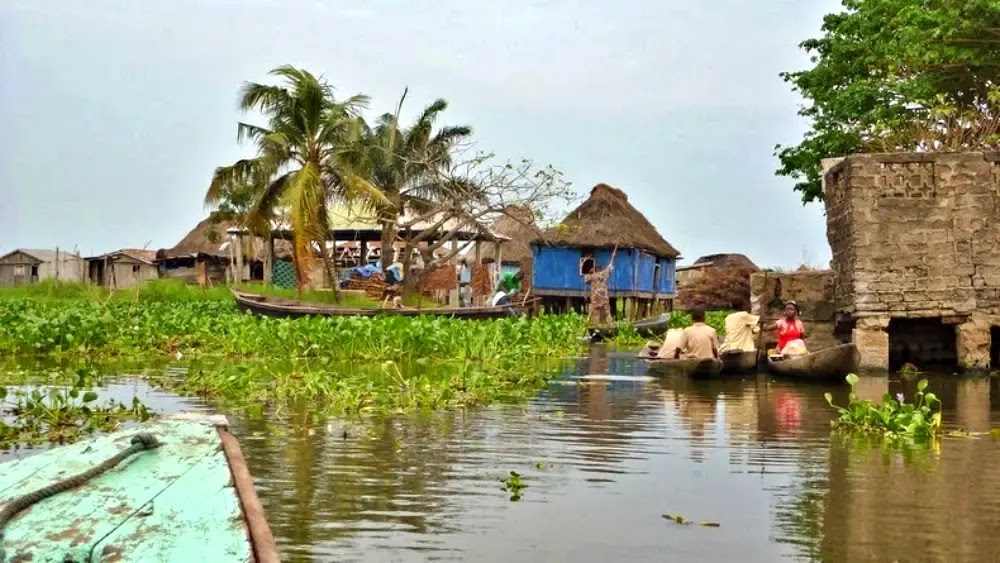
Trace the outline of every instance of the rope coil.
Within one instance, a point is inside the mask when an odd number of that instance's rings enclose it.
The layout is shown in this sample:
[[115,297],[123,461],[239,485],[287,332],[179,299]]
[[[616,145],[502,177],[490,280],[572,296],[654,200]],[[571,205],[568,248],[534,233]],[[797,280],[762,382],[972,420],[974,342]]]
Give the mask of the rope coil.
[[98,465],[90,469],[9,501],[0,512],[0,563],[7,563],[6,554],[3,547],[4,541],[4,530],[7,524],[15,518],[19,513],[37,503],[57,494],[79,486],[115,467],[128,458],[143,451],[157,448],[163,445],[150,433],[141,433],[132,437],[130,446]]

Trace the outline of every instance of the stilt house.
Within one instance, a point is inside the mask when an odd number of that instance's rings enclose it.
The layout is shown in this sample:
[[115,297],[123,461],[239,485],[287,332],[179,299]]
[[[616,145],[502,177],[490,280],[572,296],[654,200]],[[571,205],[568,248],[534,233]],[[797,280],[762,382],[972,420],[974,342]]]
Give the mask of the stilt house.
[[582,311],[586,306],[589,287],[583,277],[594,269],[607,267],[614,252],[614,266],[609,285],[612,313],[633,318],[671,309],[676,291],[676,261],[680,253],[662,237],[648,220],[629,201],[623,191],[600,183],[591,190],[590,197],[555,227],[547,230],[532,242],[532,293],[541,297],[547,310],[565,311],[571,309]]

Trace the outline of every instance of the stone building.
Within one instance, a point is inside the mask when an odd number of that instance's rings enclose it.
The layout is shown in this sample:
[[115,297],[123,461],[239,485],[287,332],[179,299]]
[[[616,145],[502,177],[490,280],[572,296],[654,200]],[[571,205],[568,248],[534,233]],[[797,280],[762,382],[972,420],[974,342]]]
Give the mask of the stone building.
[[854,155],[828,165],[824,180],[828,238],[832,251],[834,306],[838,328],[850,332],[861,353],[864,368],[890,368],[908,360],[922,366],[933,362],[980,370],[1000,363],[1000,153],[914,153]]

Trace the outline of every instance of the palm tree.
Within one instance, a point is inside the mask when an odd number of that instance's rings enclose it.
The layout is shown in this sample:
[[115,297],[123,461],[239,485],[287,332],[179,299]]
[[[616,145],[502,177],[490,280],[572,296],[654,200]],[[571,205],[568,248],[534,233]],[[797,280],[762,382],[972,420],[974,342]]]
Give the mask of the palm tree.
[[249,140],[256,144],[257,155],[217,169],[206,195],[206,203],[215,204],[229,191],[248,184],[253,186],[254,196],[246,215],[246,225],[257,234],[267,234],[279,209],[287,211],[293,234],[293,255],[299,292],[303,291],[317,247],[330,276],[329,259],[325,244],[329,230],[328,208],[332,200],[350,201],[358,197],[379,206],[386,200],[375,187],[353,169],[367,128],[359,112],[369,102],[366,96],[356,95],[341,101],[336,100],[330,84],[306,71],[285,65],[272,70],[270,74],[284,79],[284,86],[247,83],[242,87],[240,107],[244,111],[257,110],[266,117],[267,127],[241,122],[238,126],[238,141]]
[[366,137],[366,157],[356,163],[365,170],[366,176],[385,199],[373,200],[373,207],[381,227],[381,247],[383,267],[387,267],[392,260],[393,247],[397,234],[399,217],[407,210],[423,211],[444,198],[454,195],[445,182],[439,181],[439,175],[444,175],[451,163],[451,156],[456,144],[471,135],[472,129],[467,126],[448,126],[434,131],[434,123],[439,114],[447,108],[447,101],[438,98],[423,111],[409,128],[399,129],[399,115],[409,89],[404,89],[395,112],[382,115],[374,128],[368,131]]

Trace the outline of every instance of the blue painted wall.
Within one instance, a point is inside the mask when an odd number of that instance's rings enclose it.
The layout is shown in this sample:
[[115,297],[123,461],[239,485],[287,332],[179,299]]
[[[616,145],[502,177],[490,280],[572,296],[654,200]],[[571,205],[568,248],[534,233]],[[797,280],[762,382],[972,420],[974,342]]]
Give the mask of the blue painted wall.
[[648,292],[653,292],[656,286],[656,281],[653,276],[658,274],[656,271],[656,266],[657,260],[655,256],[644,253],[639,253],[637,264],[636,286],[639,291]]
[[[609,285],[610,291],[635,291],[652,292],[657,285],[659,293],[673,293],[675,286],[675,264],[673,259],[659,258],[633,250],[623,250],[619,249],[615,255],[614,266]],[[543,290],[587,291],[589,287],[583,280],[583,276],[579,273],[580,263],[583,253],[582,249],[542,246],[532,246],[533,257],[532,280],[533,287]],[[594,253],[598,268],[606,267],[611,258],[612,249],[598,249]],[[660,280],[653,280],[657,262],[660,264]]]
[[676,260],[667,258],[659,258],[660,267],[659,292],[673,294],[676,290]]
[[581,256],[581,250],[572,248],[548,247],[532,246],[533,260],[532,266],[533,274],[533,286],[539,289],[585,291],[587,287],[579,273],[579,263]]

